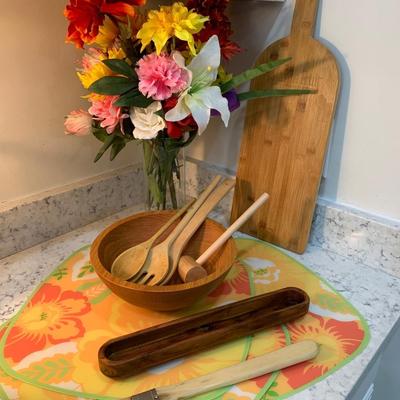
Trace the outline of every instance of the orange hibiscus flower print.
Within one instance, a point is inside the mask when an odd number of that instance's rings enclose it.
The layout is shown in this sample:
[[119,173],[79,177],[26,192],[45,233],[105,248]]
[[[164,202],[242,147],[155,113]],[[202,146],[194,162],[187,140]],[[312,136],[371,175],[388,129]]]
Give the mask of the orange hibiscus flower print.
[[80,293],[69,290],[62,291],[61,287],[46,283],[42,287],[33,297],[10,331],[4,350],[5,357],[8,357],[17,362],[21,361],[24,357],[36,351],[44,349],[48,343],[52,344],[56,344],[68,341],[75,338],[83,336],[84,330],[80,317],[90,310],[90,305],[86,297]]
[[288,382],[292,388],[297,388],[321,376],[341,362],[354,352],[359,347],[363,340],[364,336],[364,332],[356,321],[346,322],[339,321],[332,319],[326,319],[311,313],[310,313],[298,321],[287,325],[293,342],[297,342],[301,340],[310,339],[314,340],[320,344],[320,348],[319,353],[315,359],[285,369],[281,372],[288,378]]
[[233,292],[239,294],[246,294],[250,295],[250,287],[248,274],[246,270],[243,266],[239,264],[235,264],[234,269],[233,267],[223,283],[219,286],[212,292],[208,295],[211,297],[217,297],[227,295]]

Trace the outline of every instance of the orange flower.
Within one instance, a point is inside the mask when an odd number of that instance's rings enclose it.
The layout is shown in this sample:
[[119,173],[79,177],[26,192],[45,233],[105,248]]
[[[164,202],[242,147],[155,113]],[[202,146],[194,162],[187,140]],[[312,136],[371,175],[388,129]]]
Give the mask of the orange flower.
[[364,332],[356,321],[346,322],[339,321],[332,319],[326,319],[311,313],[310,313],[298,321],[287,325],[293,342],[309,339],[314,340],[321,345],[319,353],[315,359],[285,369],[281,372],[288,378],[288,382],[292,388],[297,388],[323,375],[354,352],[359,347],[363,340],[364,336]]
[[100,11],[102,0],[71,0],[64,10],[64,14],[69,22],[68,31],[66,41],[73,43],[79,48],[83,47],[84,43],[91,43],[97,37],[99,30],[99,26],[103,23],[104,15]]
[[16,323],[11,329],[7,339],[4,351],[5,356],[10,358],[18,362],[31,353],[44,349],[48,343],[55,344],[66,342],[72,339],[83,336],[84,332],[84,327],[79,317],[88,312],[90,308],[87,298],[80,293],[69,290],[63,291],[60,287],[46,283],[42,287],[34,296],[26,307]]
[[93,43],[99,32],[99,28],[103,23],[106,14],[119,18],[123,18],[127,16],[131,17],[135,16],[135,10],[134,6],[139,6],[145,4],[145,0],[125,0],[121,1],[111,0],[70,0],[70,4],[65,7],[64,14],[69,22],[68,31],[66,41],[73,43],[79,48],[82,48],[85,43]]

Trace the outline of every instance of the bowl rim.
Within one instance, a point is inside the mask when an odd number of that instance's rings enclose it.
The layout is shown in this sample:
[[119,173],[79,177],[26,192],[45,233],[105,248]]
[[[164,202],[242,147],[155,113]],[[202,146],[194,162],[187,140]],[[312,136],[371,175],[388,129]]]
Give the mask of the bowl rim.
[[[231,236],[223,246],[229,245],[233,247],[233,251],[235,256],[233,261],[225,267],[193,282],[161,286],[148,286],[129,282],[114,276],[103,266],[98,255],[98,249],[101,242],[105,237],[109,233],[116,228],[130,221],[151,214],[173,214],[178,210],[163,210],[161,211],[155,210],[144,211],[118,220],[101,231],[92,242],[90,250],[90,261],[99,277],[109,282],[124,288],[139,291],[151,293],[161,293],[181,291],[186,291],[197,287],[201,287],[210,283],[225,275],[230,270],[236,259],[237,249],[233,239]],[[217,227],[225,231],[226,229],[223,225],[209,218],[205,219]]]

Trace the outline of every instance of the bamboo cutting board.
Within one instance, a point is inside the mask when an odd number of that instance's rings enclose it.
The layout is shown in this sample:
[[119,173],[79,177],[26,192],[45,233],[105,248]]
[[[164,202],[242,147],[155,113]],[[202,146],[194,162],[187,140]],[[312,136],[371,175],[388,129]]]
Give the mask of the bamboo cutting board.
[[270,193],[270,200],[241,230],[249,234],[299,253],[304,252],[308,240],[330,131],[335,110],[340,78],[339,71],[335,58],[327,48],[312,37],[314,31],[318,0],[297,0],[295,8],[290,36],[276,42],[263,51],[257,64],[292,56],[292,60],[276,70],[256,78],[252,83],[251,90],[258,90],[272,88],[302,88],[317,89],[317,94],[286,97],[258,99],[249,102],[247,106],[244,132],[241,147],[231,219],[233,221],[260,195],[264,192]]

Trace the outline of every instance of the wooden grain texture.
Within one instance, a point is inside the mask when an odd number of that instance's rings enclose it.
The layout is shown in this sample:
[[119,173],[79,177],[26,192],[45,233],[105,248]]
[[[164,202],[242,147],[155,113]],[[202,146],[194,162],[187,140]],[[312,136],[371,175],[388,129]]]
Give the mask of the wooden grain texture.
[[183,282],[192,282],[199,279],[204,278],[207,274],[206,270],[192,258],[188,256],[182,256],[179,260],[179,264],[178,269],[179,275]]
[[[311,340],[303,340],[268,353],[220,370],[186,381],[173,385],[157,388],[156,391],[160,400],[180,400],[189,399],[201,394],[209,392],[216,389],[232,385],[262,376],[275,371],[279,371],[285,368],[313,359],[318,355],[319,347],[317,343]],[[136,396],[133,396],[132,400],[140,400]]]
[[292,25],[291,35],[269,46],[261,55],[257,64],[292,56],[292,60],[281,67],[254,80],[251,86],[252,91],[270,88],[300,88],[317,89],[317,94],[275,98],[260,99],[250,101],[247,106],[244,132],[241,147],[231,219],[235,220],[262,192],[270,193],[270,199],[266,207],[242,227],[241,231],[299,253],[304,252],[308,241],[327,145],[335,110],[340,78],[339,71],[335,58],[327,48],[312,37],[314,29],[318,0],[297,0]]
[[146,369],[169,361],[212,348],[220,344],[243,337],[274,326],[291,321],[306,314],[309,307],[309,297],[303,290],[295,288],[286,288],[233,303],[196,314],[113,339],[107,342],[100,348],[98,356],[100,369],[106,375],[112,377],[126,376],[141,373]]
[[[262,205],[267,201],[269,197],[267,193],[264,193],[233,223],[228,228],[197,260],[192,259],[189,257],[180,257],[179,262],[179,267],[178,269],[180,276],[184,282],[189,282],[201,278],[205,272],[202,268],[201,265],[231,237]],[[233,180],[232,184],[234,184]]]
[[162,284],[168,283],[174,276],[179,263],[180,258],[187,244],[206,218],[207,216],[235,185],[235,181],[231,179],[227,179],[215,189],[214,189],[194,215],[190,220],[172,245],[170,251],[170,269],[163,279],[161,283]]
[[[182,283],[177,275],[170,285],[160,286],[149,286],[134,283],[120,279],[112,275],[110,271],[112,263],[118,255],[127,249],[149,239],[176,211],[155,211],[140,213],[120,220],[108,227],[98,235],[92,244],[90,252],[90,259],[95,271],[100,278],[117,296],[134,305],[150,309],[162,311],[169,311],[187,308],[213,290],[222,282],[232,266],[236,256],[236,247],[233,239],[229,239],[204,265],[208,275],[205,278],[188,283]],[[199,228],[185,248],[183,254],[197,259],[225,230],[223,226],[211,220],[207,219]],[[178,224],[176,223],[157,239],[155,245],[162,242]]]
[[[218,184],[222,176],[217,175],[189,209],[173,230],[170,235],[157,245],[151,248],[140,272],[133,280],[135,283],[153,286],[161,283],[168,274],[171,268],[173,268],[173,261],[171,253],[171,247],[175,242],[184,229],[186,229],[188,224],[197,216],[200,211],[199,209],[202,205],[207,200]],[[205,220],[206,216],[205,216],[202,222]],[[190,233],[193,235],[194,231]]]
[[139,273],[143,266],[153,245],[159,236],[163,233],[177,220],[181,217],[194,202],[193,200],[175,213],[167,223],[160,228],[153,236],[144,242],[134,246],[126,250],[117,257],[114,261],[111,268],[111,273],[121,279],[128,280],[134,277]]

